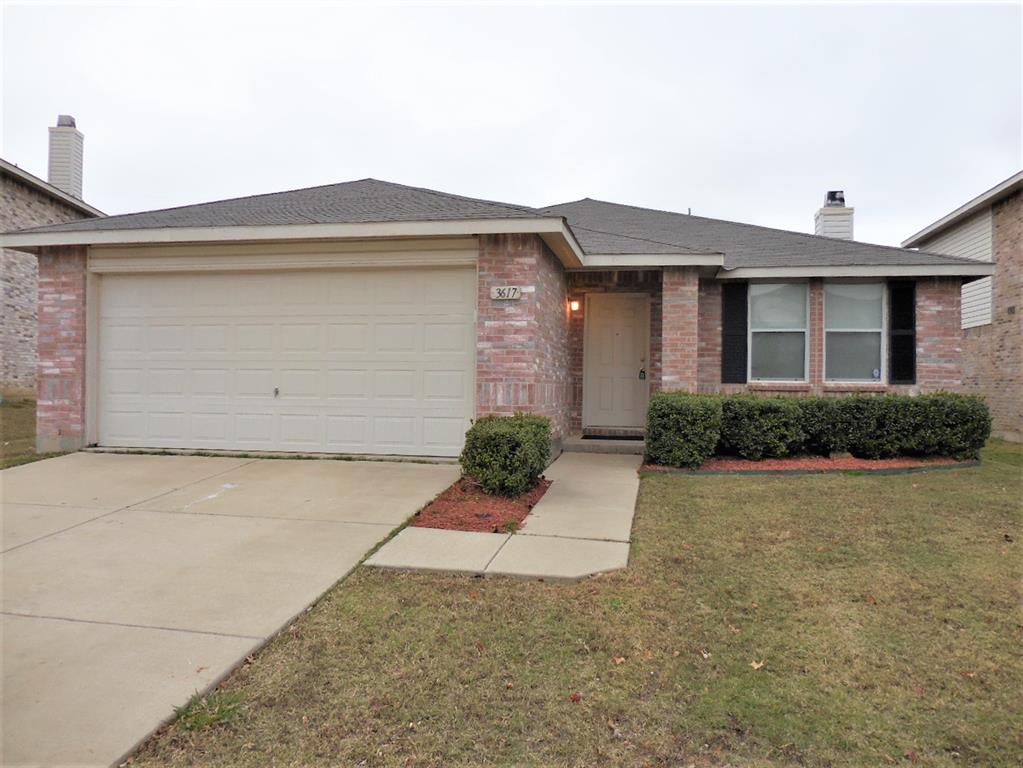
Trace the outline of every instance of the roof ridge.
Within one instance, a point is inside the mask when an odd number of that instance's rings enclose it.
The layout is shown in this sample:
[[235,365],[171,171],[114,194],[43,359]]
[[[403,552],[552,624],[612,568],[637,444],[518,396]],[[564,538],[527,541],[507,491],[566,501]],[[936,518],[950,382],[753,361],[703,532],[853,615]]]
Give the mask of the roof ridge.
[[696,249],[691,247],[663,241],[610,231],[599,230],[580,225],[575,225],[569,224],[570,229],[578,229],[599,234],[609,235],[626,239],[653,243],[679,249],[691,253],[720,253],[717,251],[712,251]]
[[[774,227],[711,217],[702,216],[663,209],[651,208],[629,204],[591,198],[584,198],[578,202],[589,201],[649,212],[680,216],[712,222],[722,222],[726,224],[758,230],[762,230],[800,237],[815,241],[826,241],[831,244],[838,243],[846,243],[890,250],[902,253],[910,252],[923,255],[946,258],[965,263],[975,263],[979,260],[969,258],[881,244],[855,240],[847,240]],[[564,203],[548,207],[552,208],[572,203]]]
[[376,179],[363,179],[398,187],[414,190],[436,196],[461,200],[506,208],[534,214],[539,214],[542,210],[533,207],[478,198],[450,193],[423,187]]

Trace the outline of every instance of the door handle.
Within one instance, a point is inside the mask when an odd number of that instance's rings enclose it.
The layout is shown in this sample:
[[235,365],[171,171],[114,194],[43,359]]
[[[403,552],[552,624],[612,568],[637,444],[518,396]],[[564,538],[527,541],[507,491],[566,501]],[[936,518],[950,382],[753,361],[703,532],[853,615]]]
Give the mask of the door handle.
[[274,387],[273,391],[273,395],[275,398],[279,396],[279,389],[278,387]]
[[639,380],[646,380],[647,377],[645,368],[641,368],[639,371],[639,375],[638,376]]

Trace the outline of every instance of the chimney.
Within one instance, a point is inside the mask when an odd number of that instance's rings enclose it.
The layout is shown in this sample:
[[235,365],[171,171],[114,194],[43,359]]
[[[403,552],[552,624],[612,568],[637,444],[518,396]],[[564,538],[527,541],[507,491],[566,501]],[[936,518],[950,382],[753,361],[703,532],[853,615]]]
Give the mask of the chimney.
[[825,205],[817,211],[814,218],[816,235],[840,239],[853,240],[853,221],[854,209],[846,207],[844,192],[840,190],[826,192]]
[[78,199],[82,199],[83,153],[83,134],[76,129],[74,116],[59,114],[56,127],[49,127],[49,148],[48,179],[49,183]]

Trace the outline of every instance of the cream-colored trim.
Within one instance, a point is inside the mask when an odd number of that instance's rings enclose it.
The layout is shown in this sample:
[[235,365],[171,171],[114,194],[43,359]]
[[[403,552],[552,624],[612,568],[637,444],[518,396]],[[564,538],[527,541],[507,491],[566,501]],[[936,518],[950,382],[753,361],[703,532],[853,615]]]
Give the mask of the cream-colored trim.
[[948,228],[959,221],[969,216],[982,207],[992,205],[1023,187],[1023,171],[1019,171],[1003,181],[941,218],[916,233],[902,242],[902,246],[906,248],[919,246],[925,240]]
[[584,253],[562,218],[536,218],[532,219],[492,219],[412,222],[206,227],[178,227],[147,229],[11,233],[0,235],[0,247],[30,251],[44,246],[197,243],[242,241],[341,240],[382,238],[471,236],[482,234],[537,234],[543,236],[565,265],[570,267],[581,266]]
[[95,246],[89,248],[89,270],[94,273],[131,272],[228,271],[237,270],[261,271],[422,266],[471,266],[477,262],[478,244],[475,237],[454,239],[342,242],[218,243],[202,245]]
[[724,263],[724,255],[719,253],[708,253],[704,254],[589,254],[585,256],[584,265],[588,268],[644,267],[685,266],[712,266],[721,267]]
[[99,337],[100,325],[100,303],[102,279],[99,275],[87,271],[86,278],[86,304],[85,331],[86,335],[85,358],[85,404],[85,445],[95,445],[98,441],[99,387],[99,363],[100,341]]
[[716,277],[722,280],[767,278],[771,279],[825,277],[888,277],[985,276],[993,273],[993,265],[979,262],[975,264],[907,265],[777,267],[741,268],[729,270],[720,270]]

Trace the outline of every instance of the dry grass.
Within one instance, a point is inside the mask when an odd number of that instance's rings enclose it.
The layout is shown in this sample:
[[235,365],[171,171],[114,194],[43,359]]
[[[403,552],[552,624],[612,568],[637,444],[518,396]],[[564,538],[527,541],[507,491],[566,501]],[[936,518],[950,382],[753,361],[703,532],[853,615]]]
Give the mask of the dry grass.
[[0,404],[0,470],[9,467],[59,455],[55,453],[37,454],[35,450],[35,401],[28,398],[5,398]]
[[243,704],[232,720],[207,730],[165,729],[135,757],[141,765],[566,765],[882,766],[888,764],[1015,766],[1023,762],[1020,586],[1022,577],[1021,447],[995,442],[981,467],[902,476],[718,477],[650,476],[642,482],[629,570],[569,586],[360,569],[221,687]]

